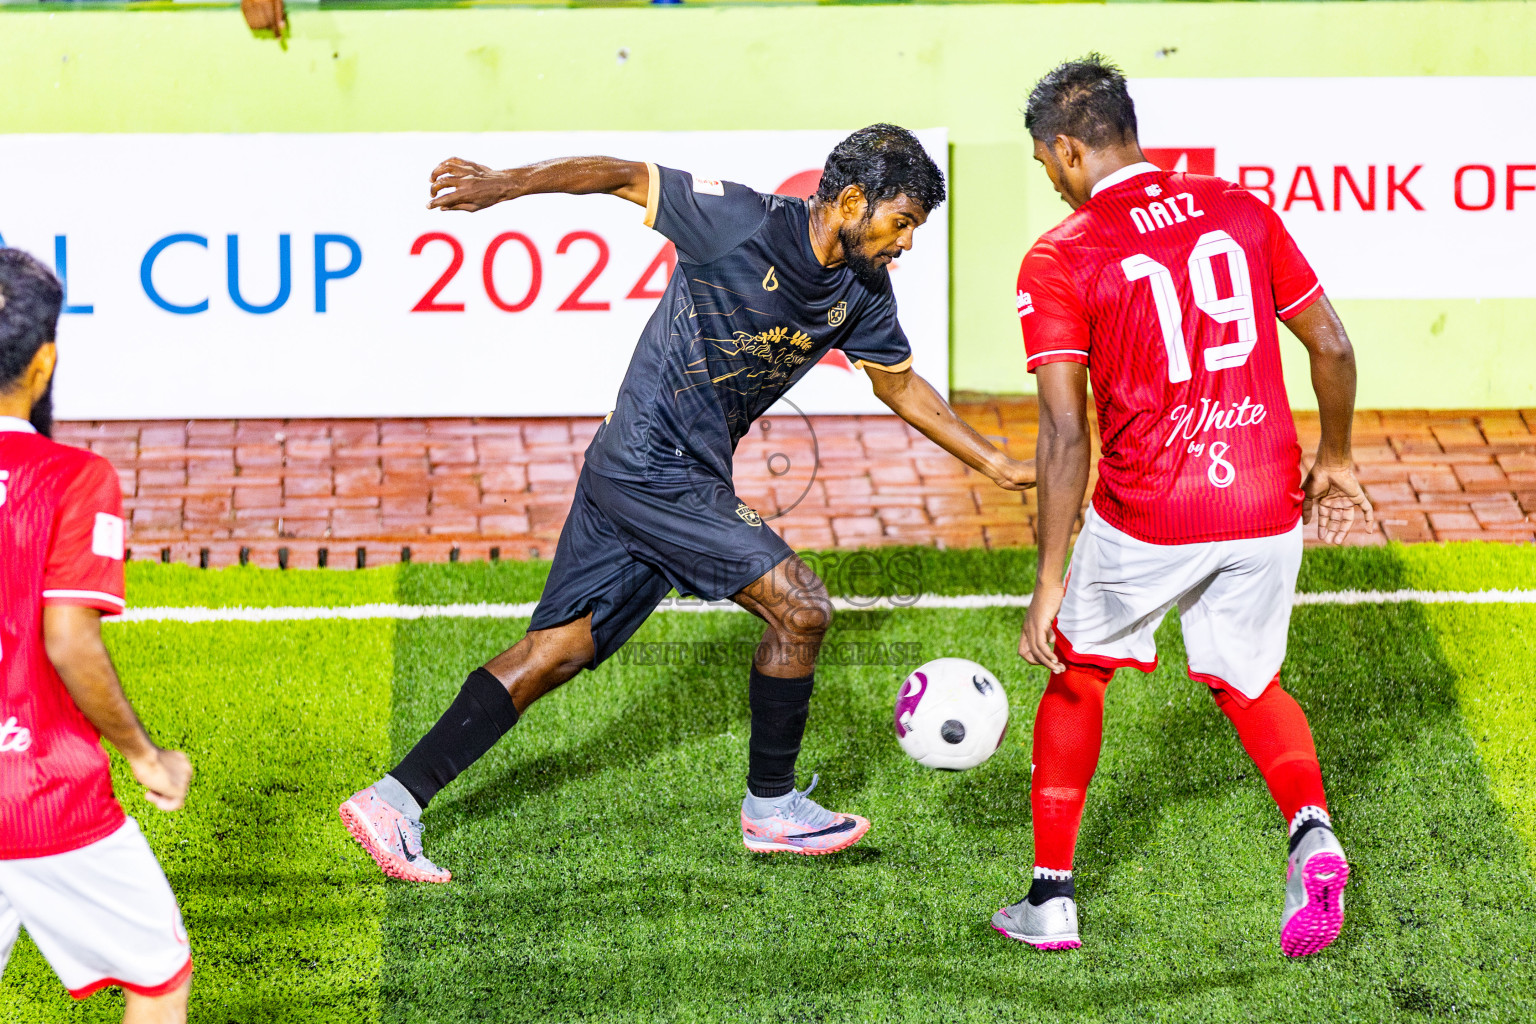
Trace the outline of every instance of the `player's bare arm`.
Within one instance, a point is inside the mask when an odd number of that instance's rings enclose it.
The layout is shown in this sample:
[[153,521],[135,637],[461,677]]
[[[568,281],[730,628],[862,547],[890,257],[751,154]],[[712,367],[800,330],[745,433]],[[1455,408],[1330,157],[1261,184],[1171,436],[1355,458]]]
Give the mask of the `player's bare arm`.
[[1078,517],[1087,486],[1091,455],[1087,407],[1087,368],[1080,363],[1063,361],[1048,363],[1036,370],[1040,415],[1035,466],[1039,491],[1036,532],[1039,554],[1035,587],[1025,618],[1019,653],[1026,661],[1060,673],[1065,668],[1055,655],[1052,625],[1064,597],[1063,579],[1072,529]]
[[94,727],[124,755],[140,784],[146,786],[146,798],[159,809],[172,812],[183,807],[192,774],[191,762],[183,752],[161,749],[153,743],[127,699],[100,633],[100,612],[93,608],[68,605],[47,605],[43,613],[43,628],[46,651],[74,701]]
[[982,473],[1003,489],[1019,491],[1035,484],[1035,468],[1033,460],[1015,460],[992,445],[960,417],[927,381],[909,368],[895,373],[870,366],[866,371],[870,377],[875,395],[894,412],[928,438],[972,469]]
[[1319,539],[1326,543],[1342,544],[1359,509],[1368,525],[1374,523],[1374,510],[1352,471],[1351,434],[1356,388],[1356,367],[1352,346],[1336,312],[1325,295],[1285,324],[1309,350],[1312,384],[1319,403],[1321,435],[1315,460],[1303,484],[1303,521],[1309,523],[1317,518]]
[[534,194],[560,193],[577,195],[610,194],[645,207],[650,181],[647,164],[600,156],[578,156],[552,159],[516,168],[496,170],[474,162],[455,157],[442,162],[432,172],[430,209],[478,211],[502,202]]

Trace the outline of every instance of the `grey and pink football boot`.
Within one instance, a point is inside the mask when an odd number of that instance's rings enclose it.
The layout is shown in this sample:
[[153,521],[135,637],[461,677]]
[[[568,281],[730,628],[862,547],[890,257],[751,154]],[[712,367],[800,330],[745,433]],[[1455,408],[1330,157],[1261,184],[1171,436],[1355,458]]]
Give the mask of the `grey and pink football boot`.
[[824,855],[847,849],[859,841],[869,829],[870,822],[862,816],[830,812],[808,797],[820,778],[814,775],[810,786],[771,801],[749,795],[743,802],[741,817],[742,839],[748,851],[763,853],[787,852],[805,855]]
[[1281,948],[1286,957],[1299,957],[1317,953],[1332,943],[1341,931],[1344,917],[1343,898],[1349,875],[1349,867],[1340,844],[1329,825],[1318,822],[1311,825],[1300,837],[1288,860],[1286,895],[1281,924]]
[[446,870],[439,868],[424,856],[422,844],[422,825],[388,803],[379,794],[375,785],[356,792],[339,807],[339,816],[353,839],[357,841],[387,876],[406,881],[440,883],[449,881],[452,875]]

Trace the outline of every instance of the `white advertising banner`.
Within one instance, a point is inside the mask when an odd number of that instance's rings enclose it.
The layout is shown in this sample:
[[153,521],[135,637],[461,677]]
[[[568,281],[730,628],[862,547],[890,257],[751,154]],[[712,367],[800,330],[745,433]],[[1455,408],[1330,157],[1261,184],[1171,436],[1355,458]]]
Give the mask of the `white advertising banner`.
[[[52,264],[67,284],[55,413],[62,419],[401,416],[523,416],[606,413],[611,407],[641,328],[655,307],[675,257],[665,238],[644,226],[640,207],[606,196],[536,196],[470,214],[427,210],[430,171],[449,155],[503,168],[557,156],[601,153],[666,165],[772,192],[807,195],[842,131],[665,133],[394,133],[230,135],[0,135],[0,238]],[[893,266],[892,277],[916,369],[944,393],[948,386],[948,227],[942,206],[917,233],[915,247]],[[789,397],[808,413],[884,412],[865,376],[835,352],[800,381]],[[947,166],[947,132],[937,128],[917,133],[941,167]]]
[[1363,299],[1536,298],[1536,78],[1423,78],[1141,79],[1132,82],[1141,138],[1150,159],[1163,166],[1215,174],[1241,184],[1279,212],[1331,295]]

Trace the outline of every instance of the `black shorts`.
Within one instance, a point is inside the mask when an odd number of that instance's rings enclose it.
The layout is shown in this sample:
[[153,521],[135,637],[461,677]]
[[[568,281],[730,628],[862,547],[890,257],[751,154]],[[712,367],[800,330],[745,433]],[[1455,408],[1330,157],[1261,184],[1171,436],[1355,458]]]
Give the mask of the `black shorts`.
[[595,656],[588,668],[594,668],[622,646],[671,590],[712,601],[733,596],[794,553],[787,543],[736,496],[730,484],[698,464],[673,467],[642,485],[617,481],[583,468],[572,506],[561,533],[548,579],[528,629],[532,631],[563,625],[591,612]]

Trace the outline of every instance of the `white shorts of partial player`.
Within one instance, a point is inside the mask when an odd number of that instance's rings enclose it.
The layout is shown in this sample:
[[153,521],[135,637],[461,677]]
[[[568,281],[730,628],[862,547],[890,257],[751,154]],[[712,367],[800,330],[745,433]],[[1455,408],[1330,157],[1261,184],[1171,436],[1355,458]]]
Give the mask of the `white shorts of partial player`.
[[130,816],[122,826],[105,838],[73,851],[34,858],[0,859],[0,973],[4,969],[22,926],[73,997],[80,999],[105,986],[120,986],[150,997],[176,991],[191,973],[190,948],[178,905],[158,862],[134,819]]
[[1301,522],[1285,533],[1267,537],[1175,545],[1152,544],[1135,539],[1104,521],[1090,508],[1070,562],[1067,587],[1055,628],[1078,660],[1106,667],[1134,667],[1150,672],[1157,666],[1155,632],[1169,608],[1178,607],[1191,678],[1248,700],[1258,697],[1278,672],[1285,657],[1290,618],[1303,547]]

